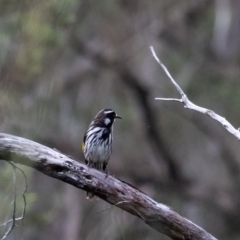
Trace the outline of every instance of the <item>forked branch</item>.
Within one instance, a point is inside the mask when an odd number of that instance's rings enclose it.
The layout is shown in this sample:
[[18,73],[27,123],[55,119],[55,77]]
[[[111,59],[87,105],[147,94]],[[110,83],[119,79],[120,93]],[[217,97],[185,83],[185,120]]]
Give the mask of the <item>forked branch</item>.
[[239,140],[240,140],[240,133],[239,129],[235,129],[224,117],[222,117],[214,112],[214,111],[198,106],[190,101],[187,96],[181,88],[176,82],[173,78],[170,73],[166,67],[157,56],[155,52],[153,47],[151,46],[150,48],[153,56],[155,59],[163,69],[166,74],[176,88],[179,93],[180,93],[181,97],[180,99],[170,98],[154,98],[157,100],[170,101],[174,101],[178,102],[183,103],[185,108],[191,109],[207,115],[217,121],[222,124],[222,126]]
[[[0,227],[6,226],[6,225],[10,224],[10,225],[7,230],[3,236],[0,240],[2,240],[6,239],[13,230],[16,225],[16,222],[19,221],[23,221],[25,215],[26,205],[26,199],[25,194],[27,190],[27,178],[23,170],[14,163],[10,161],[6,161],[12,166],[13,170],[13,200],[12,205],[13,203],[12,217],[11,219],[7,221],[0,225]],[[22,214],[20,217],[16,217],[16,213],[17,207],[16,203],[17,199],[17,195],[16,170],[18,170],[20,171],[24,178],[24,189],[21,195],[22,195],[23,201],[23,207]]]

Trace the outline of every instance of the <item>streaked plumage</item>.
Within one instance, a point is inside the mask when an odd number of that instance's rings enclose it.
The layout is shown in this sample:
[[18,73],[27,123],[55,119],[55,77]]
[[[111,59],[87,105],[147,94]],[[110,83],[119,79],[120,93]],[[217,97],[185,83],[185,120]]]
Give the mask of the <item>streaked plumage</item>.
[[[107,170],[107,175],[108,173],[107,165],[112,151],[112,142],[113,136],[112,138],[113,126],[114,120],[121,117],[116,114],[112,109],[103,109],[96,115],[90,124],[88,129],[85,134],[82,145],[82,150],[84,154],[86,164],[90,167],[92,167],[103,171]],[[92,198],[94,194],[88,193],[87,196],[88,198]]]

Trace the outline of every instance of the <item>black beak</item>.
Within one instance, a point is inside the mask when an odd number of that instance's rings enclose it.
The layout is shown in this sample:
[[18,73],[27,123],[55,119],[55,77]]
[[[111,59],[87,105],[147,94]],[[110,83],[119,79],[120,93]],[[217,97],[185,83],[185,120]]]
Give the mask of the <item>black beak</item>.
[[115,118],[122,119],[120,116],[116,115]]

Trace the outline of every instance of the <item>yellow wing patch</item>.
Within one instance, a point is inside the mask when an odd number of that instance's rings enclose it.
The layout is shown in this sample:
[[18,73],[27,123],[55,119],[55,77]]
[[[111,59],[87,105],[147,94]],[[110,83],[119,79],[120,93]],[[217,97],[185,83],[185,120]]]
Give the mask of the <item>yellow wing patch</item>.
[[82,151],[84,152],[85,145],[83,141],[82,146]]

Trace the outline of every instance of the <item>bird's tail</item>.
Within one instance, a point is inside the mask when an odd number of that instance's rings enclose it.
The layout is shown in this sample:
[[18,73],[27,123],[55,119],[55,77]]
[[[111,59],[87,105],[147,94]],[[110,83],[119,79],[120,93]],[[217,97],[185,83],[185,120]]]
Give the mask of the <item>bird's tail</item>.
[[[105,162],[103,163],[88,163],[88,166],[92,167],[101,171],[105,171],[106,173],[106,177],[108,177],[109,171],[107,167],[107,161],[105,164]],[[95,195],[93,193],[89,192],[87,192],[86,197],[86,199],[91,200],[93,199]]]

